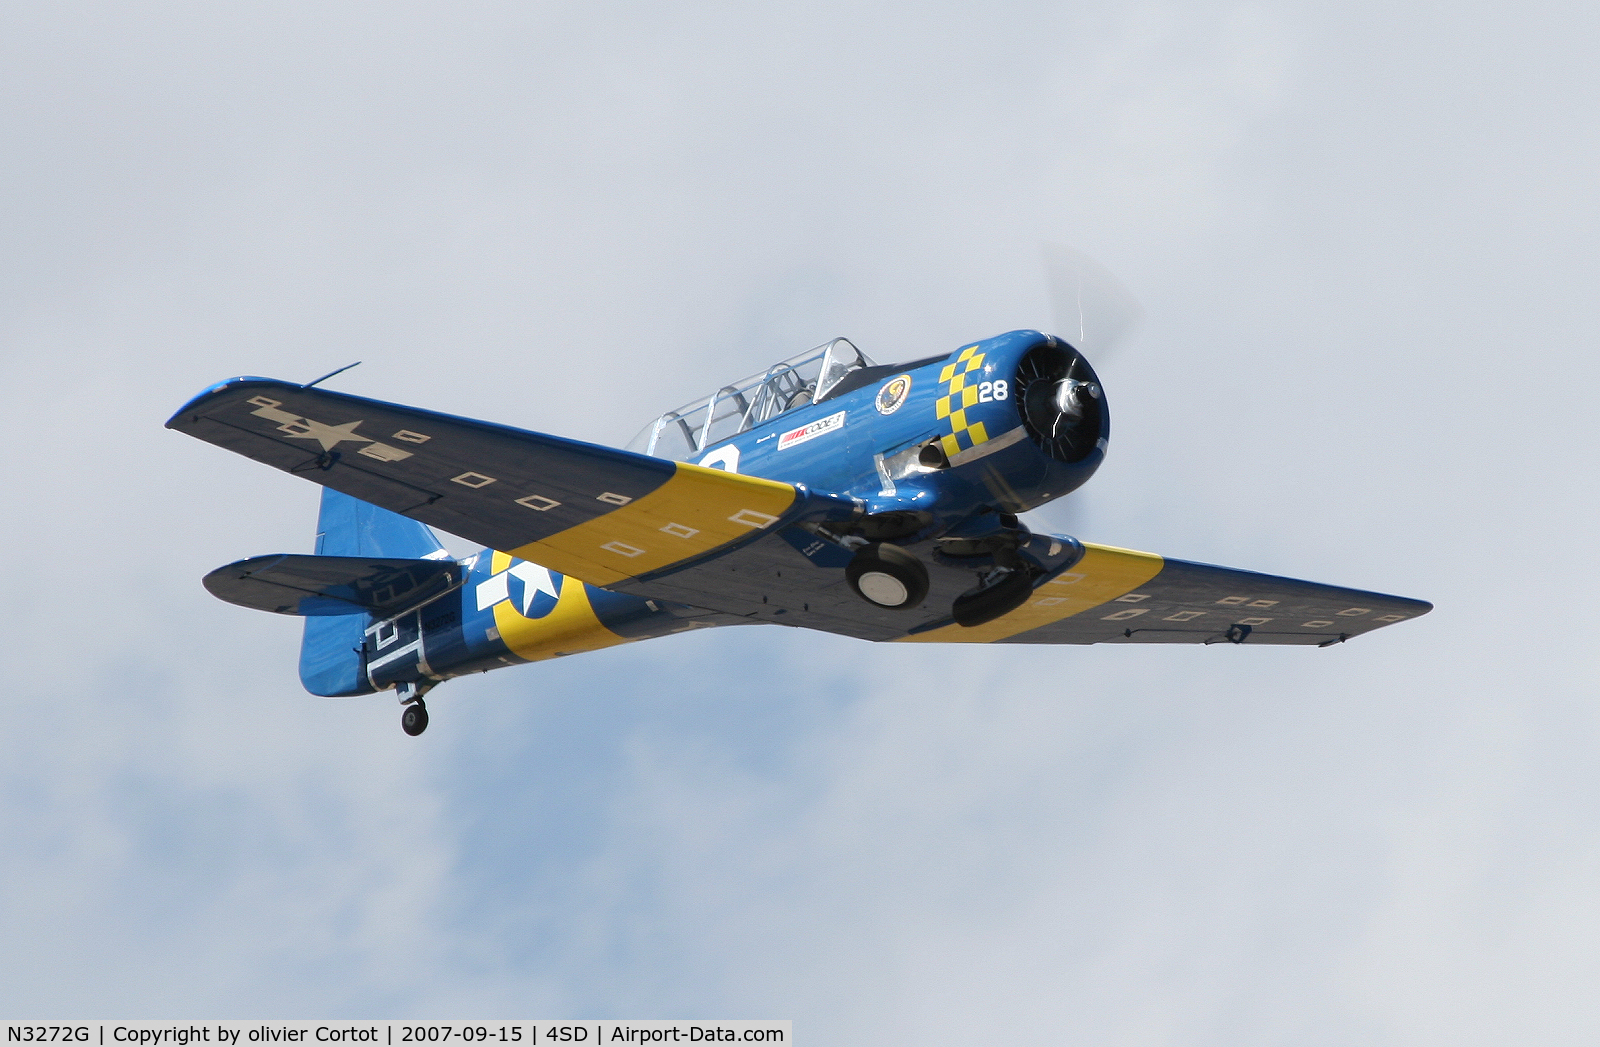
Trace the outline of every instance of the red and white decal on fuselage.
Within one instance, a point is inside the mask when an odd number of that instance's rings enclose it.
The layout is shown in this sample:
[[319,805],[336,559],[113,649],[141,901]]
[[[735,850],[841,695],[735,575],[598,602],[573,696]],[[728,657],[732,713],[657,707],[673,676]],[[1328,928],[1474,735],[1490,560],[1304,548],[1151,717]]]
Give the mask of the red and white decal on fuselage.
[[778,449],[783,450],[810,440],[843,427],[846,414],[845,410],[784,433],[779,438]]

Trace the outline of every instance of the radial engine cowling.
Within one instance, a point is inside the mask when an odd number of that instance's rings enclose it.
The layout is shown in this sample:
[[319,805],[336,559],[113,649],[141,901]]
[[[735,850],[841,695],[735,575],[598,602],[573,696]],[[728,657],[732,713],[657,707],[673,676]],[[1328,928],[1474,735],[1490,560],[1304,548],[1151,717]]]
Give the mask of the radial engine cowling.
[[[1095,371],[1077,350],[1060,339],[1032,330],[1019,330],[963,347],[909,379],[910,388],[926,390],[928,408],[887,412],[886,434],[878,471],[858,490],[871,514],[905,510],[932,511],[954,522],[977,509],[1020,514],[1084,485],[1103,461],[1110,433],[1107,400]],[[894,490],[880,490],[885,476]],[[893,443],[918,432],[913,441]],[[930,422],[937,427],[929,435],[924,428]]]
[[1072,491],[1088,480],[1099,467],[1108,445],[1110,426],[1106,395],[1091,365],[1076,349],[1061,340],[1029,332],[1034,336],[1013,350],[1012,385],[1011,406],[1027,435],[1030,453],[1020,458],[1008,455],[1005,464],[1006,480],[1019,501],[1015,511],[1031,508]]
[[1019,362],[1016,374],[1016,402],[1023,424],[1034,443],[1054,460],[1070,465],[1082,463],[1098,450],[1104,452],[1109,429],[1104,393],[1097,376],[1083,356],[1069,346],[1046,343],[1034,347]]

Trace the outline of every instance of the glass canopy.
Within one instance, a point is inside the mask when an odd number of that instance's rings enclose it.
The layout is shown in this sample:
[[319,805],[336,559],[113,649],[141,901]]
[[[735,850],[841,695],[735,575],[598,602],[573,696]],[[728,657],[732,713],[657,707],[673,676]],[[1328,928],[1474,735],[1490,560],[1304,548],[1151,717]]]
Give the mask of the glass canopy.
[[851,372],[873,364],[847,339],[837,338],[811,350],[775,364],[762,373],[724,386],[708,397],[666,413],[643,428],[626,449],[666,459],[684,460],[719,442],[761,424],[781,414],[823,399]]

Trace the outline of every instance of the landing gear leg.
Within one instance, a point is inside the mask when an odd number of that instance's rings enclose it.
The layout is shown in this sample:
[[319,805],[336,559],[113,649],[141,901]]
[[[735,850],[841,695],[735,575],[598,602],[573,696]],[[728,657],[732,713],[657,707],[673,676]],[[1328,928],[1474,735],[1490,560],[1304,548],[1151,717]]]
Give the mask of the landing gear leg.
[[424,693],[429,689],[426,684],[414,682],[396,684],[396,693],[403,707],[401,722],[403,731],[410,736],[417,736],[423,733],[428,726],[429,718],[423,698]]

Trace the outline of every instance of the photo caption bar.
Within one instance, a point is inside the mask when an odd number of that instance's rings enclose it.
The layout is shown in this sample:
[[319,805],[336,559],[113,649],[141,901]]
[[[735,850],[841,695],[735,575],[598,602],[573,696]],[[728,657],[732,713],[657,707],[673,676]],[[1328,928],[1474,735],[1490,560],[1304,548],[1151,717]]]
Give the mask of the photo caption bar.
[[333,1044],[360,1047],[412,1047],[418,1045],[493,1047],[528,1047],[675,1044],[792,1044],[792,1021],[726,1020],[551,1020],[438,1022],[384,1021],[235,1021],[181,1022],[151,1021],[5,1022],[4,1047],[17,1044],[87,1045],[91,1047],[246,1047]]

